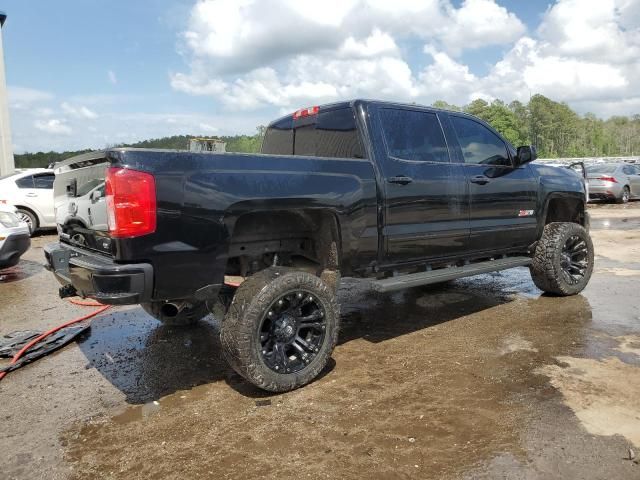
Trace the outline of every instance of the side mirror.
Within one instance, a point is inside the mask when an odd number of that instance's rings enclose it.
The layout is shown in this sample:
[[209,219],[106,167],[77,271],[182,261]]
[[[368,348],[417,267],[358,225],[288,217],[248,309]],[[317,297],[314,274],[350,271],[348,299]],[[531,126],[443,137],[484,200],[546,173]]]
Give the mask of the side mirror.
[[92,202],[95,202],[99,200],[102,196],[102,192],[100,190],[96,190],[91,193],[91,198]]
[[517,148],[516,165],[517,166],[523,165],[527,163],[531,162],[537,159],[537,154],[536,147],[532,145],[528,146],[521,146]]

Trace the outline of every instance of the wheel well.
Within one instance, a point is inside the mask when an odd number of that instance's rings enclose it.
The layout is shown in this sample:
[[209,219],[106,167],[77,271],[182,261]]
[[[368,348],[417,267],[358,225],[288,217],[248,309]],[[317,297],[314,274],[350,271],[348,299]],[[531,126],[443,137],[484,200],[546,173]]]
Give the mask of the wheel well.
[[226,274],[231,275],[247,276],[273,265],[296,267],[321,276],[326,271],[338,271],[340,246],[337,220],[331,212],[315,210],[293,210],[287,211],[253,212],[243,215],[237,219],[230,242]]
[[35,228],[39,227],[40,223],[40,219],[37,213],[33,210],[31,208],[20,205],[15,205],[16,208],[19,209],[27,211],[33,215],[36,220],[37,224],[34,228]]
[[78,226],[82,228],[87,228],[86,224],[81,220],[76,218],[66,219],[64,226],[65,228],[74,226]]
[[553,198],[549,201],[545,221],[545,225],[554,222],[566,222],[577,223],[581,225],[585,225],[585,216],[584,203],[581,199],[559,197],[561,198]]

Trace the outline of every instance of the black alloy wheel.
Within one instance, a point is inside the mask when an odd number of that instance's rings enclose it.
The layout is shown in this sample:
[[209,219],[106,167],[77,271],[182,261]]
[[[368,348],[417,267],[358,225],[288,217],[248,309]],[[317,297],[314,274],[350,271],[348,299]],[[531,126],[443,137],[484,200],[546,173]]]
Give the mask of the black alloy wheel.
[[303,290],[295,290],[279,297],[270,307],[262,320],[260,328],[260,345],[262,359],[266,366],[275,372],[283,374],[297,372],[301,370],[313,360],[322,347],[325,340],[326,322],[324,309],[319,301],[310,292]]
[[586,241],[578,235],[568,237],[564,244],[561,255],[560,265],[567,281],[572,284],[577,284],[582,281],[589,266],[588,247]]
[[223,353],[229,364],[236,372],[257,387],[272,392],[286,392],[305,385],[317,378],[327,365],[337,341],[340,321],[339,307],[336,300],[334,289],[330,287],[317,276],[305,271],[282,267],[270,267],[247,278],[236,290],[232,301],[221,324],[220,336]]

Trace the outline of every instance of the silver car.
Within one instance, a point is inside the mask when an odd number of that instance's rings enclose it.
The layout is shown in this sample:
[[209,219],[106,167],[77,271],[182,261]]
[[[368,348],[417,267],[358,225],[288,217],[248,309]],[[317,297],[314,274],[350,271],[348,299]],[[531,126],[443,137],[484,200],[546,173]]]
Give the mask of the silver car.
[[587,166],[587,178],[589,185],[589,195],[590,199],[595,199],[612,200],[618,203],[625,203],[632,199],[640,199],[640,169],[637,165],[631,164],[606,164],[596,164]]

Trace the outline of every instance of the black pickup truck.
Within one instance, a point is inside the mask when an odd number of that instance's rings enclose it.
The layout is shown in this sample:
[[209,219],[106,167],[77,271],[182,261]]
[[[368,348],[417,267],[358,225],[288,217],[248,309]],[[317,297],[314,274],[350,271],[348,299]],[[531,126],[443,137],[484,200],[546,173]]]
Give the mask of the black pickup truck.
[[[258,387],[272,391],[287,391],[311,382],[326,365],[338,337],[340,317],[335,293],[341,276],[370,277],[373,289],[385,292],[520,266],[529,266],[534,283],[546,293],[571,296],[585,288],[593,269],[593,247],[589,236],[584,181],[573,171],[529,163],[537,156],[531,145],[515,149],[485,122],[466,114],[413,105],[360,100],[303,109],[269,124],[260,154],[206,153],[118,148],[86,154],[57,164],[54,184],[60,241],[44,249],[50,268],[63,285],[60,296],[79,295],[115,305],[141,304],[146,311],[164,323],[189,324],[212,312],[221,318],[221,342],[225,356],[236,371]],[[106,217],[108,227],[93,219]],[[82,203],[85,215],[74,212]]]

